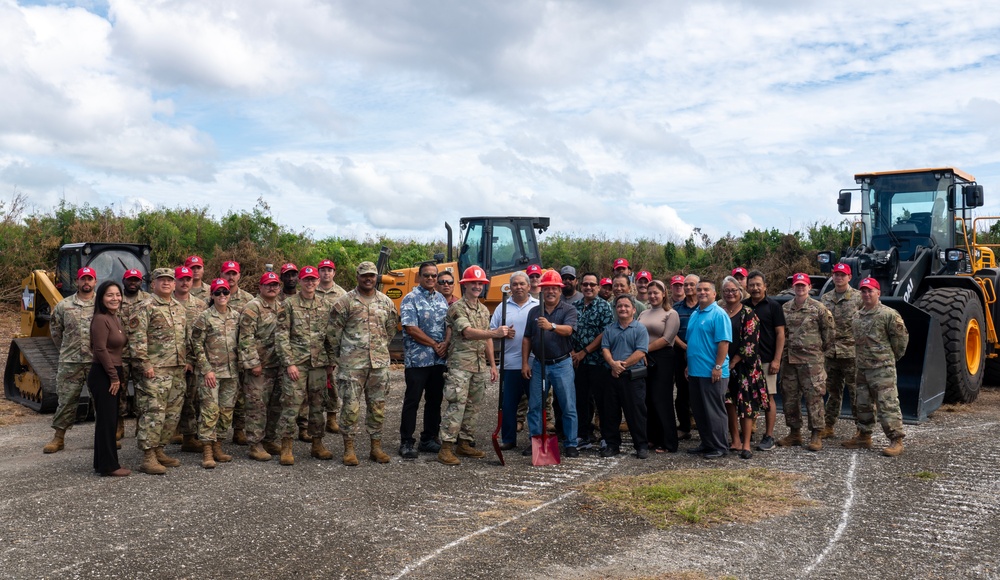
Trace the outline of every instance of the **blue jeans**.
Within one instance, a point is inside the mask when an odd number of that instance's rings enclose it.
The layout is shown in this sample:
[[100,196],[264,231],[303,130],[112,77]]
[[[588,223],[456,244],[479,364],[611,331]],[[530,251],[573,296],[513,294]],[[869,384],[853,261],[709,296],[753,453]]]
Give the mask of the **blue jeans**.
[[503,375],[503,416],[501,428],[501,443],[516,443],[517,437],[517,420],[518,408],[522,395],[528,395],[529,380],[523,378],[520,369],[501,371]]
[[[572,358],[568,357],[562,361],[553,365],[546,365],[546,388],[552,388],[562,413],[562,425],[567,448],[577,446],[578,420],[576,410],[576,393]],[[536,358],[531,365],[532,374],[529,390],[529,404],[527,416],[529,431],[532,436],[542,435],[544,427],[542,420],[542,405],[543,401],[541,365]]]

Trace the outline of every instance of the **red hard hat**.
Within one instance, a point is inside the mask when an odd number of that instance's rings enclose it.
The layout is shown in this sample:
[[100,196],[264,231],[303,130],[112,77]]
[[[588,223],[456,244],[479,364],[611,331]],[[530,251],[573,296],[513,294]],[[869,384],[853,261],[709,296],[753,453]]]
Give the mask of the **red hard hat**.
[[488,283],[489,281],[483,269],[475,265],[469,267],[464,271],[462,279],[458,282],[461,284],[472,282],[477,282]]
[[539,287],[553,286],[558,287],[563,287],[564,285],[561,279],[561,275],[554,270],[550,270],[543,273],[539,282]]

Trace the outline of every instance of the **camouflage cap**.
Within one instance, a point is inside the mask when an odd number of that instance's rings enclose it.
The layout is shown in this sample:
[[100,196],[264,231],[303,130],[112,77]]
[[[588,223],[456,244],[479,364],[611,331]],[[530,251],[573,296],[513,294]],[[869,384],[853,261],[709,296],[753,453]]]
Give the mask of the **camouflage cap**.
[[373,274],[377,274],[376,266],[373,262],[369,261],[364,261],[359,264],[356,271],[358,275]]
[[175,273],[173,268],[158,268],[153,271],[151,277],[152,281],[162,277],[166,277],[171,279],[175,279]]

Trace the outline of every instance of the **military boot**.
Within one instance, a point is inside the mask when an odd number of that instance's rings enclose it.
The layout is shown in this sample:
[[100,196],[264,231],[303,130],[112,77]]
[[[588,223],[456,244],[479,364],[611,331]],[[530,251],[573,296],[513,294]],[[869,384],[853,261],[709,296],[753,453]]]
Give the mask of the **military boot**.
[[335,434],[341,433],[337,419],[337,412],[327,412],[326,431]]
[[162,447],[155,447],[154,452],[157,460],[163,467],[176,467],[182,464],[178,459],[167,456],[164,451]]
[[244,429],[234,429],[232,441],[234,444],[243,446],[248,445],[248,442],[245,431]]
[[196,435],[192,434],[184,434],[181,449],[182,452],[202,452],[204,446],[202,442],[197,439]]
[[162,475],[166,473],[166,468],[159,463],[154,449],[148,449],[144,450],[144,457],[139,469],[144,473],[154,475]]
[[57,452],[64,449],[64,438],[66,430],[65,429],[57,428],[51,441],[43,447],[43,453],[49,454]]
[[344,436],[344,445],[343,464],[347,466],[357,466],[359,463],[355,451],[353,439]]
[[834,429],[832,425],[828,425],[823,429],[819,433],[821,439],[825,439],[830,438],[834,436]]
[[203,445],[202,449],[203,457],[201,464],[202,467],[206,469],[213,469],[217,466],[214,458],[212,445]]
[[461,462],[453,452],[454,443],[444,441],[438,454],[437,461],[446,465],[459,465]]
[[313,437],[311,444],[312,445],[310,455],[314,458],[322,460],[331,460],[333,457],[333,453],[326,448],[323,443],[323,437]]
[[248,455],[249,458],[258,461],[263,461],[265,462],[270,460],[271,456],[263,447],[260,443],[251,444]]
[[863,433],[859,430],[852,439],[850,439],[841,443],[842,447],[850,449],[870,449],[873,445],[871,435],[870,433]]
[[387,463],[390,461],[390,457],[381,449],[381,440],[372,438],[371,443],[370,459],[379,463]]
[[262,443],[263,450],[272,455],[279,455],[281,452],[281,446],[273,441],[264,440]]
[[221,442],[217,440],[212,443],[212,449],[213,455],[216,461],[222,463],[229,462],[234,458],[230,455],[226,454],[223,450],[221,446]]
[[822,449],[822,430],[812,430],[810,441],[806,448],[810,451],[817,452]]
[[307,443],[312,441],[312,437],[308,431],[308,427],[303,426],[299,426],[298,436],[299,440]]
[[471,446],[470,442],[465,440],[459,439],[457,448],[453,451],[456,456],[475,458],[483,458],[486,454],[482,451]]
[[882,450],[882,454],[889,457],[895,457],[900,455],[903,451],[902,437],[900,437],[892,440],[890,445]]
[[180,444],[183,442],[183,438],[181,434],[180,433],[176,433],[169,439],[169,444]]
[[787,436],[777,441],[777,445],[782,447],[797,446],[802,446],[802,440],[801,433],[799,428],[792,428]]
[[280,453],[280,457],[279,461],[281,465],[291,466],[295,463],[292,447],[292,439],[289,437],[282,438]]

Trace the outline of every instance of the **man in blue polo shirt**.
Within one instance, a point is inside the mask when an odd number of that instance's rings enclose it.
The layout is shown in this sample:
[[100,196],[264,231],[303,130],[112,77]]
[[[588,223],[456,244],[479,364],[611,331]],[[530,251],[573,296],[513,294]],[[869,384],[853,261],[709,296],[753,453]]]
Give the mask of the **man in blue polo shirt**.
[[631,434],[637,458],[645,460],[648,456],[648,441],[646,435],[647,418],[645,377],[634,377],[636,372],[645,370],[645,356],[648,351],[649,335],[645,327],[635,319],[635,300],[630,294],[622,294],[615,298],[614,305],[617,321],[608,325],[602,334],[601,343],[602,355],[606,365],[610,370],[610,384],[605,386],[601,395],[600,414],[602,435],[607,445],[601,452],[601,457],[611,457],[619,453],[620,439],[619,424],[623,411]]
[[716,304],[717,293],[713,283],[701,280],[695,288],[699,306],[690,316],[686,332],[688,372],[692,411],[700,434],[701,444],[688,452],[694,454],[702,454],[707,460],[724,456],[728,449],[728,421],[724,401],[729,379],[728,346],[732,339],[732,328],[730,319],[723,309]]

